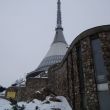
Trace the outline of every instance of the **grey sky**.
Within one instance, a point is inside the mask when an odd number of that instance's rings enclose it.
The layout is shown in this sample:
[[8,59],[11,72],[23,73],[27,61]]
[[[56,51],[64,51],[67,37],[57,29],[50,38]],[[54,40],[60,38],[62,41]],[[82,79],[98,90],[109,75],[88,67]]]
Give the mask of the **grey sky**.
[[[8,86],[12,83],[17,79],[25,75],[26,73],[36,69],[39,64],[44,57],[48,50],[53,40],[55,33],[56,20],[56,16],[57,0],[0,0],[0,84],[5,85],[3,86]],[[64,32],[65,37],[68,43],[69,45],[77,35],[89,28],[100,25],[110,24],[110,0],[61,0],[62,2],[62,17]]]

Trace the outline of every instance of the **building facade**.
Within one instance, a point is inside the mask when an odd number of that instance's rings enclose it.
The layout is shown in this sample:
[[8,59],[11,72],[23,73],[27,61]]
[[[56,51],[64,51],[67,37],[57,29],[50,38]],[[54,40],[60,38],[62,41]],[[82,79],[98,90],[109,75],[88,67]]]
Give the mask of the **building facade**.
[[43,87],[47,87],[56,94],[58,95],[65,96],[74,110],[110,110],[110,25],[99,26],[85,31],[78,36],[76,38],[71,44],[69,48],[67,48],[68,46],[65,40],[63,33],[63,31],[61,19],[61,12],[60,7],[61,3],[60,0],[58,0],[57,22],[56,31],[55,37],[47,54],[42,61],[38,67],[38,68],[31,72],[27,75],[26,83],[25,87],[13,87],[14,91],[17,88],[17,89],[16,93],[11,90],[13,89],[9,89],[9,93],[7,90],[8,96],[8,97],[12,96],[13,97],[17,99],[15,100],[27,100],[35,97],[31,97],[36,91],[42,89]]
[[110,110],[110,25],[105,25],[107,26],[101,26],[90,29],[82,33],[74,40],[73,41],[64,58],[60,65],[54,65],[50,68],[49,73],[49,86],[56,94],[60,95],[64,95],[68,100],[72,106],[74,110]]
[[[31,78],[27,79],[26,83],[26,87],[20,88],[17,87],[16,97],[17,100],[26,100],[34,98],[35,97],[31,97],[35,91],[39,90],[44,87],[47,87],[57,95],[65,96],[69,102],[72,107],[73,110],[110,110],[110,25],[103,25],[105,26],[101,26],[90,29],[82,33],[78,36],[76,38],[71,44],[66,54],[61,62],[61,63],[51,66],[48,71],[48,78]],[[11,92],[12,97],[13,95],[12,93],[13,91],[9,89],[9,97]],[[16,90],[15,86],[13,89]]]

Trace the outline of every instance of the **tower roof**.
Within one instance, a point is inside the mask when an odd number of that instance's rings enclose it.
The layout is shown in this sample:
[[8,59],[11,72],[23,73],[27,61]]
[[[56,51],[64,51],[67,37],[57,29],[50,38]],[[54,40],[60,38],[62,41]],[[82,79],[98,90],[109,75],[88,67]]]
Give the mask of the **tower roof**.
[[66,40],[65,39],[63,33],[63,29],[62,31],[63,27],[62,29],[58,28],[56,28],[56,33],[52,44],[60,42],[67,44]]
[[49,50],[44,58],[38,67],[34,72],[33,72],[29,74],[34,74],[35,77],[35,73],[39,73],[41,71],[47,71],[50,66],[57,63],[61,62],[63,58],[66,53],[67,49],[68,46],[64,37],[63,32],[61,17],[61,4],[60,0],[58,0],[57,5],[57,21],[56,30],[55,28],[56,33],[53,41],[51,45]]

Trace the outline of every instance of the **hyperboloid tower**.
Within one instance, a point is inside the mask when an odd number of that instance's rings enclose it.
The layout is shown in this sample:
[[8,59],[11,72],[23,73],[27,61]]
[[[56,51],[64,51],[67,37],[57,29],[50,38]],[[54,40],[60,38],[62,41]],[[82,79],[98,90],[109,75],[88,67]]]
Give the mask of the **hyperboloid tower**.
[[48,71],[49,67],[53,65],[54,64],[60,63],[62,60],[68,48],[68,45],[64,37],[63,32],[62,22],[61,15],[61,2],[62,1],[58,0],[57,5],[57,23],[55,31],[56,31],[54,39],[51,45],[49,50],[44,58],[41,62],[37,69],[36,69],[28,74],[27,77],[27,78],[30,77],[42,77],[47,76]]

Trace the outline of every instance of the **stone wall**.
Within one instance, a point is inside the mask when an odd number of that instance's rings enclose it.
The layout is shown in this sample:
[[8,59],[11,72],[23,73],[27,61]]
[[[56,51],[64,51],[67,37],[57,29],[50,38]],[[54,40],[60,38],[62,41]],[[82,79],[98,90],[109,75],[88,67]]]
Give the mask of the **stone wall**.
[[33,99],[33,96],[35,92],[41,90],[43,88],[48,86],[48,78],[28,78],[26,81],[26,86],[22,86],[18,87],[17,85],[17,87],[15,86],[9,87],[6,92],[6,98],[7,96],[7,92],[10,91],[15,91],[16,93],[16,95],[15,100],[20,101],[25,101]]
[[[67,84],[68,86],[67,75],[67,70],[66,69],[67,65],[65,61],[62,68],[56,68],[56,64],[55,67],[54,65],[51,71],[50,69],[49,76],[49,81],[48,79],[49,83],[47,84],[49,84],[49,88],[57,94],[59,95],[68,96],[68,90],[67,86],[68,88]],[[54,70],[58,69],[57,70],[57,71]],[[59,74],[57,74],[58,71]],[[61,74],[64,73],[66,74]],[[52,71],[52,75],[51,73]],[[60,88],[61,87],[63,88]]]
[[103,54],[105,60],[105,64],[109,72],[110,72],[110,32],[103,32],[99,34],[99,36],[101,40],[102,44]]
[[84,96],[85,94],[86,109],[91,110],[98,110],[98,99],[96,91],[98,90],[96,89],[95,76],[93,63],[92,52],[92,48],[90,42],[90,37],[87,37],[85,38],[81,41],[81,46],[82,62],[83,69],[84,79],[84,85],[85,89],[84,94],[85,92]]
[[[78,110],[79,110],[81,105],[80,103],[81,97],[80,99],[80,94],[79,87],[80,89],[79,84],[79,80],[78,73],[77,60],[76,48],[74,47],[72,50],[72,55],[73,61],[72,59],[73,65],[72,64],[73,68],[73,73],[72,71],[73,79],[72,77],[73,83],[72,84],[74,89],[73,94],[74,95],[74,99],[72,101],[73,109]],[[70,97],[73,97],[71,95],[70,93]],[[71,77],[71,76],[70,75],[70,77]]]
[[102,48],[103,57],[108,71],[109,86],[110,88],[110,27],[103,26],[101,27],[97,27],[86,31],[77,37],[72,43],[69,49],[62,62],[57,67],[56,65],[50,68],[49,73],[49,84],[51,84],[51,79],[52,79],[54,86],[51,85],[50,88],[58,95],[64,95],[68,100],[72,106],[74,110],[100,110],[99,103],[99,101],[97,91],[97,87],[95,75],[95,70],[91,43],[91,39],[95,36],[96,36],[100,39]]
[[48,78],[28,78],[26,82],[26,88],[24,88],[21,90],[20,91],[20,95],[24,90],[23,96],[27,97],[27,99],[30,99],[35,91],[39,90],[44,87],[47,87],[52,90],[55,94],[65,96],[74,110],[100,110],[99,99],[98,100],[97,87],[95,75],[95,70],[93,56],[92,48],[91,43],[91,39],[95,36],[99,38],[101,42],[101,46],[104,60],[105,65],[108,71],[108,76],[109,89],[110,87],[110,26],[100,26],[102,27],[98,27],[91,29],[88,30],[79,35],[72,43],[69,48],[63,60],[60,64],[56,64],[49,68],[48,74]]
[[24,101],[27,100],[26,93],[26,87],[18,87],[17,96],[17,101],[22,101],[20,100]]
[[101,38],[102,45],[103,53],[105,64],[107,68],[108,72],[108,76],[109,90],[110,88],[110,32],[103,32],[99,34],[100,40]]
[[27,99],[31,100],[30,99],[34,96],[31,96],[37,91],[41,90],[43,88],[48,86],[48,78],[28,78],[26,82],[26,95]]

